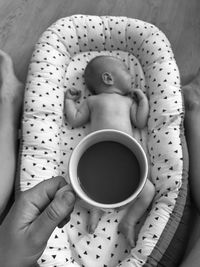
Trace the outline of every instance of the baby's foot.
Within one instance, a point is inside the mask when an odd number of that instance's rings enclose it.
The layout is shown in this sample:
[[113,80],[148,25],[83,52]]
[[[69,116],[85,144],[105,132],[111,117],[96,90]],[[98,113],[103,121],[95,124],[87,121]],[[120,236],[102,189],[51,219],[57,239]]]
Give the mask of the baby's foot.
[[103,213],[103,211],[97,208],[93,207],[90,209],[90,213],[88,223],[87,229],[88,233],[92,234],[93,232],[94,234],[95,229],[96,229],[100,219]]
[[186,114],[189,113],[193,112],[195,113],[200,111],[200,69],[199,69],[193,80],[188,84],[184,85],[182,88],[184,99]]
[[132,221],[129,221],[126,217],[124,218],[123,218],[118,227],[119,230],[124,236],[127,240],[129,245],[132,247],[136,246],[135,245],[135,225],[130,222]]
[[0,50],[0,111],[2,115],[6,120],[6,118],[9,120],[13,118],[15,125],[18,125],[20,115],[21,111],[23,96],[24,89],[23,85],[17,78],[14,72],[14,69],[12,60],[9,55],[4,52]]

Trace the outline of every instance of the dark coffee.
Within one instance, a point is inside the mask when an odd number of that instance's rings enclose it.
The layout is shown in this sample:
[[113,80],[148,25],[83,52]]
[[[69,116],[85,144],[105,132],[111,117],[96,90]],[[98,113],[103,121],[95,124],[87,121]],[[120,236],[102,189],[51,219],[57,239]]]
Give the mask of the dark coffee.
[[137,188],[139,184],[140,178],[140,168],[139,163],[136,157],[130,149],[123,145],[119,143],[112,141],[102,141],[95,144],[90,147],[84,152],[79,161],[78,166],[77,174],[82,188],[90,198],[97,202],[105,204],[112,204],[117,203],[123,201],[132,195]]

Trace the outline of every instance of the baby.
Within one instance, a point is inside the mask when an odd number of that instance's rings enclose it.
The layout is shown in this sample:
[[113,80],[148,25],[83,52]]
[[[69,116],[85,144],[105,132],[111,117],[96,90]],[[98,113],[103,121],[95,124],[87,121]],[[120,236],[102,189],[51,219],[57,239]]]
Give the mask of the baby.
[[[118,58],[111,56],[97,56],[87,64],[84,75],[86,85],[93,95],[84,100],[80,107],[77,107],[75,101],[79,99],[82,92],[74,88],[66,90],[65,101],[65,110],[68,122],[74,127],[78,127],[86,123],[90,120],[91,132],[104,129],[114,129],[122,131],[132,136],[133,135],[132,124],[141,129],[146,125],[149,112],[149,108],[148,101],[144,93],[139,89],[133,89],[131,84],[132,78],[127,66]],[[144,213],[150,204],[155,194],[155,189],[152,183],[148,179],[142,191],[134,202],[130,204],[126,213],[119,225],[119,229],[127,239],[131,247],[135,245],[135,235],[134,233],[135,225],[138,220]],[[96,208],[91,208],[90,216],[88,226],[88,232],[93,233],[97,226],[102,211]]]

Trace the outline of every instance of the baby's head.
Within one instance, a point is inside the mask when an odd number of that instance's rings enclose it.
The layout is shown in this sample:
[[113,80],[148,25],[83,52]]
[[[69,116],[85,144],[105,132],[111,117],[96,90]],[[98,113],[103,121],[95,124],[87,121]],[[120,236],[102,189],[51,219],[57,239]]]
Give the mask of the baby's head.
[[131,90],[131,75],[127,67],[123,61],[116,57],[112,56],[102,55],[103,56],[98,56],[94,58],[90,61],[86,67],[84,75],[86,85],[91,92],[95,94],[106,93],[106,92],[110,93],[118,91],[118,93],[125,94],[129,93]]

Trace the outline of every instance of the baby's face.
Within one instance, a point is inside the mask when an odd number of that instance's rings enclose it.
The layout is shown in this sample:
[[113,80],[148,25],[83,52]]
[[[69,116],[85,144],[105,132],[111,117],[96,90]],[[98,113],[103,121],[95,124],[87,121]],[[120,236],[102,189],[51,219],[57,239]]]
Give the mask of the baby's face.
[[121,93],[128,93],[131,91],[132,83],[132,78],[127,66],[126,65],[124,62],[119,59],[115,58],[111,59],[113,60],[109,60],[107,64],[109,64],[114,78],[115,86],[123,92]]

